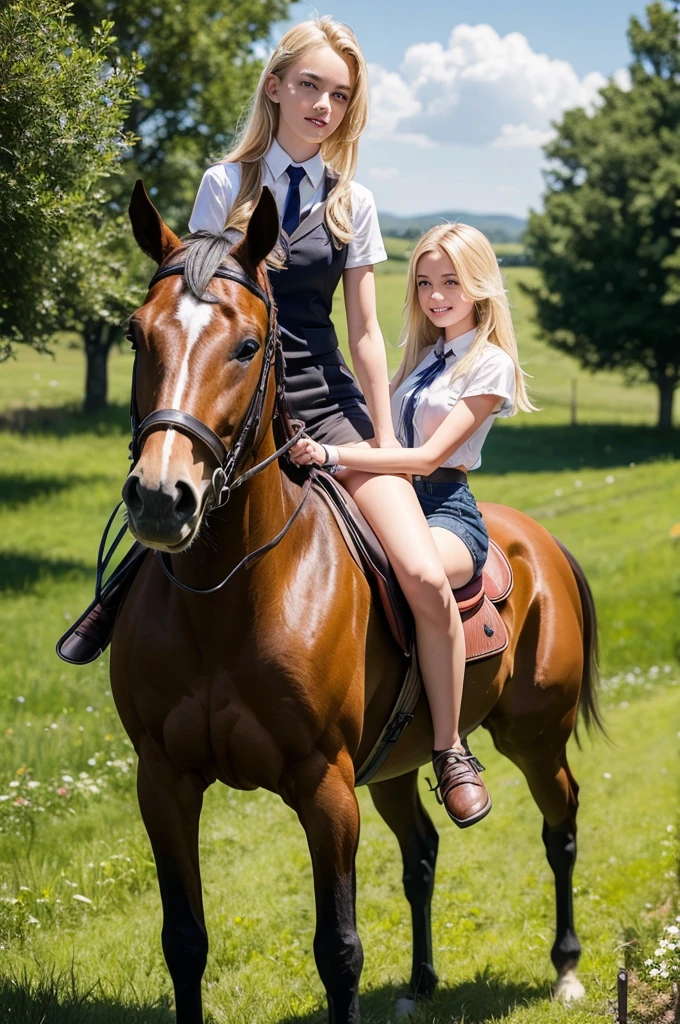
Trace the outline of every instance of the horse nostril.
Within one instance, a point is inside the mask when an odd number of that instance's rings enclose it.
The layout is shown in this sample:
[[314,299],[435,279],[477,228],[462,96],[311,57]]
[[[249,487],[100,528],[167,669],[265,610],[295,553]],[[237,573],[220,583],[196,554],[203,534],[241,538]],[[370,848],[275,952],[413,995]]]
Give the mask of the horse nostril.
[[129,475],[123,487],[122,492],[123,500],[129,512],[134,515],[142,512],[143,504],[139,489],[139,478],[135,475]]
[[178,481],[176,487],[179,496],[175,500],[175,511],[178,517],[185,522],[195,514],[197,507],[196,499],[193,490],[190,485],[183,481]]

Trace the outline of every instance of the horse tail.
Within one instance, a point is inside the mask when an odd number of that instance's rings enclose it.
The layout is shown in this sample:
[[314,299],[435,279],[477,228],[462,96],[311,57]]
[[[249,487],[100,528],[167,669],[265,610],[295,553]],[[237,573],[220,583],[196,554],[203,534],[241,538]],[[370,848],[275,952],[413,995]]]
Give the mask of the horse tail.
[[[589,734],[596,730],[608,737],[599,706],[598,685],[600,681],[598,629],[596,609],[591,589],[586,577],[580,565],[567,548],[558,539],[554,538],[567,560],[573,573],[578,590],[582,609],[583,621],[583,643],[584,663],[581,687],[579,697],[578,711],[582,717]],[[575,737],[580,746],[577,722],[575,730]]]

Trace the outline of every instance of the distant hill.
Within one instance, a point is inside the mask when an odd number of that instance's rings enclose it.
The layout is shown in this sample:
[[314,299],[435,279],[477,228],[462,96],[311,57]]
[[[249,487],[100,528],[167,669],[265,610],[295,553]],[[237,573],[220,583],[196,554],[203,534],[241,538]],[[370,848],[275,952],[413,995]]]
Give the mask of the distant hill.
[[526,219],[506,214],[478,214],[467,212],[454,211],[404,217],[388,213],[379,213],[379,220],[382,234],[386,236],[416,238],[431,227],[439,223],[460,221],[480,229],[493,243],[516,242],[521,240],[527,223]]

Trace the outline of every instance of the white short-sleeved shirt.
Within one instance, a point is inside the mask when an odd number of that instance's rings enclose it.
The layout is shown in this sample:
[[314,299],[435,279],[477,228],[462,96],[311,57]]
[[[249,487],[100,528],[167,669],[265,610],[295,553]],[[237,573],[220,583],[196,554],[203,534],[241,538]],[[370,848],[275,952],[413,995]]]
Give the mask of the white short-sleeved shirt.
[[[239,192],[241,177],[240,165],[236,163],[219,163],[207,168],[200,184],[189,223],[189,231],[208,230],[217,234],[223,231],[229,214]],[[283,214],[290,182],[286,171],[290,164],[303,167],[306,173],[300,184],[301,220],[323,203],[325,165],[319,153],[303,164],[296,164],[275,140],[263,161],[262,183],[270,189],[275,199],[280,218]],[[348,247],[346,269],[376,264],[386,260],[387,256],[382,239],[374,198],[369,189],[353,181],[351,187],[353,238]]]
[[[468,470],[477,469],[481,464],[481,449],[496,416],[506,417],[513,414],[516,385],[514,363],[511,357],[498,346],[490,342],[485,343],[475,364],[468,373],[448,383],[455,365],[469,350],[476,336],[476,328],[451,342],[445,344],[442,336],[428,354],[394,392],[391,401],[392,417],[396,430],[400,422],[402,406],[415,387],[416,379],[423,369],[435,361],[435,352],[444,353],[454,350],[455,354],[443,364],[441,373],[420,393],[413,418],[414,446],[419,448],[431,437],[460,399],[484,394],[497,395],[501,401],[497,410],[485,420],[470,438],[441,465],[448,467],[464,466]],[[405,443],[404,438],[399,436],[401,443]]]

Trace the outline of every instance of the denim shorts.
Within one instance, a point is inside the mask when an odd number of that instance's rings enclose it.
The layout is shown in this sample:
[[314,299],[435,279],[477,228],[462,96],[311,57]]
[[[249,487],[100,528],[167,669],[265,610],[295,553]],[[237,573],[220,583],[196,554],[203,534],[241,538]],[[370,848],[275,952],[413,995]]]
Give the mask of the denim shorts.
[[413,477],[413,486],[430,528],[436,526],[449,530],[461,539],[471,553],[475,577],[481,572],[487,558],[489,542],[488,533],[474,498],[467,484],[463,483],[431,483],[421,477]]

